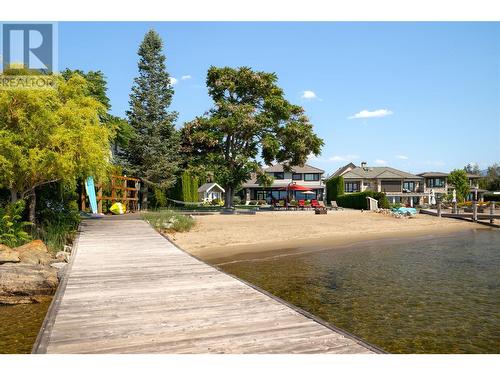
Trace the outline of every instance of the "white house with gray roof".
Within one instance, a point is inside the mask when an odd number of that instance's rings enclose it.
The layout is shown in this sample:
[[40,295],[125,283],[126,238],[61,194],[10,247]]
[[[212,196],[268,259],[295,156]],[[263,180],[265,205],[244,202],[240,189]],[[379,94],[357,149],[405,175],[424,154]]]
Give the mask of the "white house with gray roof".
[[292,166],[290,171],[286,171],[283,165],[278,163],[269,167],[264,168],[264,172],[274,178],[272,186],[265,188],[258,183],[255,173],[243,185],[245,201],[258,200],[265,200],[268,204],[281,200],[286,200],[287,194],[286,188],[294,184],[308,188],[311,193],[305,194],[299,191],[291,191],[287,192],[296,200],[303,199],[312,199],[323,200],[325,188],[323,178],[324,170],[306,164],[303,166]]

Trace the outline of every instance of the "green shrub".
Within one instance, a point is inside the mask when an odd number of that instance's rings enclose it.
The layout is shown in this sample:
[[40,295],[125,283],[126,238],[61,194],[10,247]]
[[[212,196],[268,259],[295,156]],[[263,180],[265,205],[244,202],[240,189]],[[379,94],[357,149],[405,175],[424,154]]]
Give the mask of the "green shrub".
[[233,205],[240,205],[242,201],[242,199],[238,196],[234,196],[233,199]]
[[368,209],[367,196],[378,200],[380,208],[389,208],[389,202],[384,192],[377,192],[366,190],[368,191],[361,192],[344,194],[337,197],[337,204],[342,207],[358,209]]
[[216,206],[222,206],[224,205],[224,201],[221,199],[216,198],[211,201],[211,205]]
[[190,216],[181,214],[171,210],[161,210],[159,211],[155,211],[142,214],[142,218],[152,225],[156,229],[160,231],[166,231],[185,232],[190,230],[195,224],[194,219]]
[[344,194],[344,180],[343,176],[337,176],[332,178],[330,178],[326,183],[327,195],[327,202],[336,201],[338,196],[340,196]]
[[0,207],[0,243],[12,247],[20,246],[31,240],[31,235],[25,230],[32,224],[23,220],[23,215],[25,208],[25,200],[20,200],[13,204],[9,204],[4,207]]
[[249,203],[249,205],[257,205],[257,201],[255,200],[250,200]]

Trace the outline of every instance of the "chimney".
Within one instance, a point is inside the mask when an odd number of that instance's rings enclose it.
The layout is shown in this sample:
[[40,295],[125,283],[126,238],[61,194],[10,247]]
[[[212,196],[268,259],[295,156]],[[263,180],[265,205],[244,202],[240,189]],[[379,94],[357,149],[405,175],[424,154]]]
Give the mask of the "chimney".
[[366,171],[368,169],[366,167],[367,163],[363,161],[362,163],[361,161],[361,168]]

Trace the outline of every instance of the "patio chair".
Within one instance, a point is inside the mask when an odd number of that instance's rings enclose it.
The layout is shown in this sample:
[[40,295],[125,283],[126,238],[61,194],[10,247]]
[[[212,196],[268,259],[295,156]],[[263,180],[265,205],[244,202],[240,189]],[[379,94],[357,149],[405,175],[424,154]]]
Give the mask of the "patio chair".
[[305,200],[301,199],[303,200],[299,200],[298,202],[298,206],[300,209],[304,209],[305,207]]
[[312,201],[311,199],[311,206],[314,208],[318,208],[319,206],[319,204],[317,200],[313,199]]
[[343,210],[343,208],[338,206],[336,201],[332,201],[330,202],[331,204],[331,208],[334,210]]

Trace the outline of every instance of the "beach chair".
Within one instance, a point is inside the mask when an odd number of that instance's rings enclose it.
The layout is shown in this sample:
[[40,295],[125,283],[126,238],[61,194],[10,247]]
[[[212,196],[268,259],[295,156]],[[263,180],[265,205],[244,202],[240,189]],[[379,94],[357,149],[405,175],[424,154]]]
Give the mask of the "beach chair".
[[311,199],[311,206],[314,208],[319,208],[319,204],[317,200],[313,199],[312,201]]
[[305,207],[305,200],[301,199],[303,200],[299,200],[298,202],[298,206],[300,209],[304,209]]
[[331,208],[334,210],[343,210],[343,208],[338,206],[336,201],[332,201],[330,202],[331,204]]

